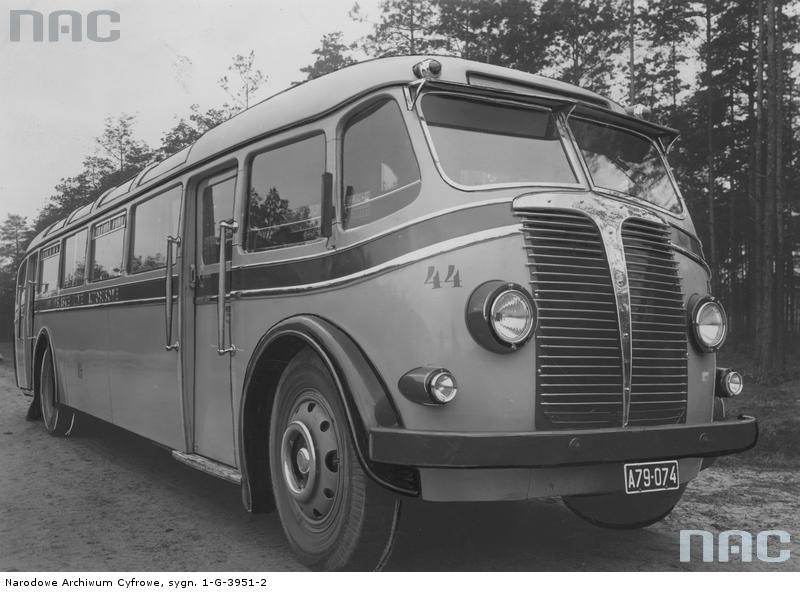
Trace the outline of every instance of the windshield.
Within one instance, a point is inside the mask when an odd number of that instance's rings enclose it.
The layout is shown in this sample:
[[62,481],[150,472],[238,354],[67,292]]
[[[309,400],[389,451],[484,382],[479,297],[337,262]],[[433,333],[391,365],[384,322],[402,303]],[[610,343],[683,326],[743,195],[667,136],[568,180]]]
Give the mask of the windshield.
[[439,94],[429,94],[423,98],[422,109],[441,168],[448,178],[463,186],[478,186],[527,183],[568,184],[578,183],[568,160],[551,111],[519,107]]
[[666,165],[654,143],[650,140],[636,134],[602,124],[580,119],[570,119],[570,126],[587,165],[594,184],[599,187],[627,194],[647,201],[674,213],[680,213],[682,209],[679,198],[669,176]]

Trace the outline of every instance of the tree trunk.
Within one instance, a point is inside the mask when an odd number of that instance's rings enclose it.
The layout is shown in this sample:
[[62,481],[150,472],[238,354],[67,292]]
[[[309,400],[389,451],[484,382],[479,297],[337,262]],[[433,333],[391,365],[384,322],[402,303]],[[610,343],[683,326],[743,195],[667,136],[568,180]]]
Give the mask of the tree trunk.
[[706,120],[707,176],[706,181],[708,216],[709,220],[709,263],[713,272],[712,285],[715,293],[719,289],[719,271],[717,263],[716,226],[714,198],[714,188],[715,182],[713,146],[713,104],[712,85],[713,67],[711,53],[711,42],[712,38],[711,29],[712,25],[711,0],[706,0],[705,20],[706,24],[705,80],[706,84]]
[[777,100],[775,45],[775,0],[767,0],[766,51],[767,82],[766,87],[766,147],[764,173],[765,181],[762,228],[763,252],[760,313],[761,319],[761,329],[758,335],[757,358],[759,377],[764,380],[769,377],[777,366],[775,340],[775,308],[774,304],[775,272],[776,196],[776,138],[778,131],[776,116]]
[[629,5],[630,14],[629,15],[629,72],[630,76],[629,83],[629,104],[632,106],[636,104],[635,79],[635,11],[634,0],[630,0]]

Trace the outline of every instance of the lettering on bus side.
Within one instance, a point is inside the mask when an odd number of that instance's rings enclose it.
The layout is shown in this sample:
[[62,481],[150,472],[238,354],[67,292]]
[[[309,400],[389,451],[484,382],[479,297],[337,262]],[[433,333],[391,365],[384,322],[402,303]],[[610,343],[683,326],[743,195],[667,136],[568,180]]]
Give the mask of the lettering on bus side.
[[88,293],[89,299],[88,304],[99,304],[119,301],[119,288],[115,287],[113,288],[107,288],[94,291]]

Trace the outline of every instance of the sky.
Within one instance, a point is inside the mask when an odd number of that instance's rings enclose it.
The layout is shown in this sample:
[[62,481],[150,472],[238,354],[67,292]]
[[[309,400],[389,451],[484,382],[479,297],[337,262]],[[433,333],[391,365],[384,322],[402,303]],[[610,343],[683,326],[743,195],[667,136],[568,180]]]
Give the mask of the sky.
[[[0,222],[11,212],[25,216],[32,222],[61,178],[80,173],[82,160],[96,150],[94,139],[101,134],[105,118],[125,113],[137,116],[136,136],[158,147],[162,133],[172,127],[179,117],[188,117],[190,104],[198,103],[203,111],[230,100],[216,82],[226,73],[234,55],[255,51],[256,65],[269,79],[255,100],[271,95],[304,78],[299,69],[314,62],[313,52],[324,34],[341,29],[349,42],[369,32],[369,25],[354,23],[347,15],[355,0],[1,0],[0,5]],[[46,16],[53,10],[74,9],[85,15],[94,10],[113,10],[120,14],[119,41],[104,43],[87,40],[72,42],[67,34],[50,43],[45,27],[45,42],[32,42],[29,28],[24,28],[20,41],[10,41],[10,10],[37,10]],[[358,0],[363,12],[377,18],[379,0]],[[98,34],[105,36],[111,25],[102,23]]]

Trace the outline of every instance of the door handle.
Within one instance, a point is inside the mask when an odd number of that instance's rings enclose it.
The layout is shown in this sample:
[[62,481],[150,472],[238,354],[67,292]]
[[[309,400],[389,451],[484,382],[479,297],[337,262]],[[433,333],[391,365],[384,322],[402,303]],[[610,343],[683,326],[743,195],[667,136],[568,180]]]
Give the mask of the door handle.
[[225,345],[225,337],[227,293],[226,250],[228,232],[237,232],[239,225],[234,219],[219,222],[219,261],[217,309],[218,319],[218,346],[217,351],[218,355],[233,354],[236,350],[235,344],[231,343],[227,348]]
[[173,343],[172,325],[173,313],[173,294],[172,279],[174,263],[173,252],[173,245],[180,246],[181,240],[179,237],[167,236],[167,243],[166,264],[165,277],[165,293],[166,297],[165,304],[165,316],[166,344],[165,348],[167,351],[179,349],[180,344],[177,340]]

